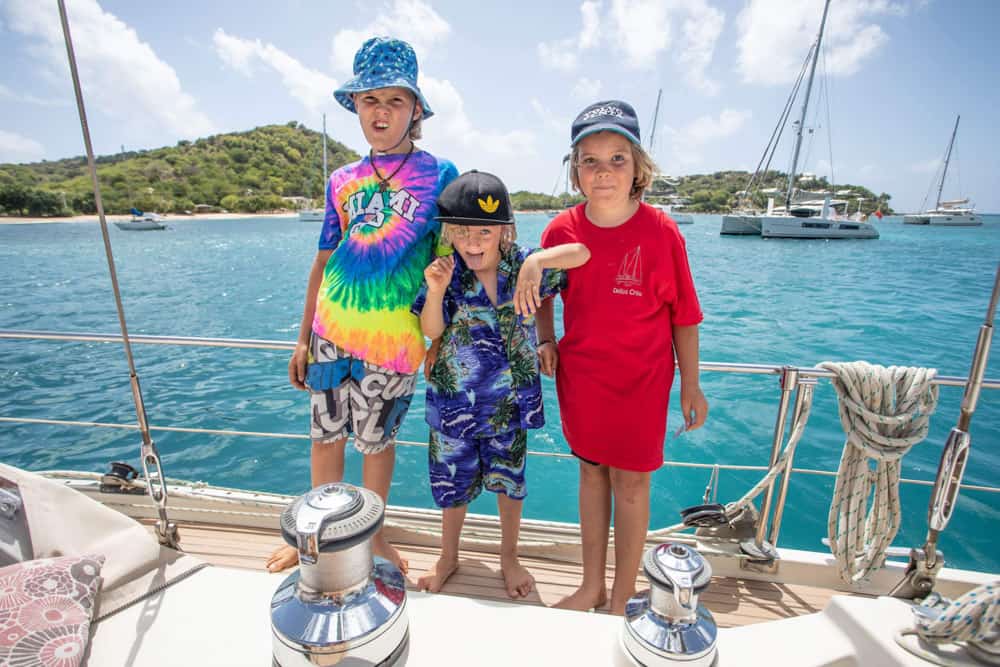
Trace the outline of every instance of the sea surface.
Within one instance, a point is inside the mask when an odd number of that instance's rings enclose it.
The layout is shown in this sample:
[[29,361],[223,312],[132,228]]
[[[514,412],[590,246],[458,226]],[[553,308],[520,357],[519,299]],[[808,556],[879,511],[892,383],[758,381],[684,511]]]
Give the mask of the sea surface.
[[[681,226],[706,319],[700,329],[702,361],[812,366],[824,360],[864,360],[885,365],[929,366],[945,375],[966,376],[1000,257],[1000,216],[987,216],[982,228],[907,227],[894,217],[879,223],[880,241],[767,240],[719,236],[720,216],[695,216],[695,224]],[[288,218],[255,218],[224,221],[169,218],[167,231],[135,233],[109,229],[130,333],[294,341],[320,224]],[[287,385],[287,352],[135,345],[133,350],[151,425],[301,434],[308,433],[308,396]],[[119,329],[99,227],[95,222],[0,226],[0,329],[114,333]],[[122,345],[0,340],[0,416],[132,424],[136,423]],[[704,373],[701,378],[711,413],[704,429],[672,437],[680,421],[675,381],[664,456],[673,461],[767,465],[779,396],[778,377]],[[309,486],[309,441],[290,438],[212,436],[154,431],[166,476],[228,486],[286,493],[303,493]],[[32,470],[73,469],[104,471],[113,459],[139,464],[139,435],[134,431],[0,422],[0,461]],[[949,566],[1000,572],[1000,493],[965,491],[941,543]],[[577,461],[536,455],[528,460],[525,517],[577,522]],[[792,479],[779,545],[822,551],[834,478],[797,474]],[[844,444],[833,387],[825,380],[819,383],[810,421],[795,457],[795,467],[836,470]],[[1000,391],[984,390],[971,426],[972,448],[965,482],[1000,487]],[[654,474],[651,525],[656,528],[677,522],[679,508],[701,503],[711,470],[667,467]],[[961,388],[942,388],[928,437],[904,458],[904,478],[933,480],[943,441],[959,415]],[[391,503],[431,508],[425,447],[399,446]],[[894,545],[908,547],[924,542],[929,486],[902,486],[903,523]],[[548,426],[530,435],[530,450],[567,454],[552,380],[544,379]],[[762,473],[721,471],[718,501],[736,500]],[[399,437],[404,441],[426,442],[422,384]],[[520,242],[534,244],[548,220],[543,214],[518,215]],[[471,505],[474,512],[496,513],[492,494],[484,494]],[[360,456],[349,452],[347,479],[360,484]],[[1000,352],[994,352],[986,377],[1000,379]]]

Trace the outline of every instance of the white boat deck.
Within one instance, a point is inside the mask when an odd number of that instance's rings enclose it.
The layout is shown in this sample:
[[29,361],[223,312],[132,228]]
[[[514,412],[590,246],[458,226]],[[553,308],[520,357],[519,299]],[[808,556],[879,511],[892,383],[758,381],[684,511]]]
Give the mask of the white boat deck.
[[[720,627],[736,627],[780,619],[796,617],[821,611],[834,594],[845,594],[825,588],[768,582],[730,577],[714,577],[711,586],[700,599],[711,611]],[[184,550],[212,564],[239,569],[262,571],[267,556],[283,543],[276,529],[236,528],[204,523],[180,523],[181,543]],[[447,581],[442,593],[455,596],[509,602],[500,571],[499,555],[492,553],[464,550],[461,557],[459,570]],[[517,603],[535,606],[551,606],[573,591],[583,577],[581,567],[576,564],[535,557],[523,557],[522,562],[536,578],[536,591]],[[416,590],[417,579],[428,571],[438,557],[437,548],[396,543],[397,547],[409,562],[408,590]],[[641,573],[637,584],[640,589],[649,586]],[[612,584],[613,571],[608,569],[608,587]],[[142,521],[151,528],[150,521]]]

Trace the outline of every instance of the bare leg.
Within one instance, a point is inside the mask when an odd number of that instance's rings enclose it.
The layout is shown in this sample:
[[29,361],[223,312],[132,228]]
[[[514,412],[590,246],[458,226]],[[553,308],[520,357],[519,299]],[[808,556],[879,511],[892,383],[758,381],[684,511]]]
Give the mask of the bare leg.
[[[375,491],[387,505],[395,460],[395,448],[394,444],[378,453],[365,455],[363,459],[363,487]],[[396,565],[404,575],[408,572],[408,563],[399,553],[385,538],[383,528],[373,538],[373,550],[374,554],[388,560]]]
[[581,530],[583,571],[583,581],[576,591],[559,602],[556,607],[584,611],[603,606],[608,599],[605,579],[611,508],[609,467],[603,465],[597,466],[580,461],[579,509]]
[[610,468],[610,477],[614,498],[615,554],[615,575],[611,598],[611,613],[622,615],[628,601],[635,593],[635,586],[649,524],[649,500],[651,473]]
[[[313,441],[311,451],[311,477],[312,489],[327,483],[342,481],[344,472],[344,453],[346,438],[330,442],[319,442]],[[298,553],[296,549],[288,545],[283,545],[274,551],[266,562],[266,568],[272,572],[278,572],[298,564]]]
[[456,507],[445,508],[442,512],[442,532],[441,555],[429,573],[418,580],[418,589],[435,593],[439,592],[447,580],[458,568],[458,556],[461,531],[467,511],[467,504]]
[[501,543],[501,568],[508,594],[512,598],[526,597],[534,588],[534,579],[530,572],[519,563],[517,548],[523,501],[513,499],[502,493],[498,493],[497,497],[502,536]]

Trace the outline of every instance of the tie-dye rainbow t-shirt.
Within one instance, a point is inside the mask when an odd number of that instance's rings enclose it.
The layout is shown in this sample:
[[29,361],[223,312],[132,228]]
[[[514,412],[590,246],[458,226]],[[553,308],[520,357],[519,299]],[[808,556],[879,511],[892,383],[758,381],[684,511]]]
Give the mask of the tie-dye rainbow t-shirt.
[[354,356],[381,367],[403,373],[416,373],[424,357],[425,345],[418,318],[409,310],[423,280],[423,271],[433,257],[441,225],[435,220],[436,200],[442,189],[458,175],[454,164],[423,151],[415,151],[400,169],[406,154],[375,156],[378,172],[384,176],[394,173],[383,193],[368,157],[340,168],[331,175],[327,188],[325,220],[319,240],[319,250],[332,250],[317,297],[313,329],[316,335],[334,343]]

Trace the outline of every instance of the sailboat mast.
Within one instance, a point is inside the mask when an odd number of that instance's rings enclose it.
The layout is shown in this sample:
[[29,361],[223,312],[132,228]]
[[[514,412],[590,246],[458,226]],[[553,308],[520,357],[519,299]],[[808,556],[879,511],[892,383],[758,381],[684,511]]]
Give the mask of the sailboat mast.
[[651,127],[648,150],[651,157],[653,155],[654,141],[662,93],[662,89],[659,89],[658,92]]
[[937,195],[937,202],[934,210],[940,209],[941,199],[943,189],[949,164],[954,142],[956,137],[960,119],[960,115],[958,115],[956,121],[946,154],[945,160]]
[[812,60],[801,114],[796,134],[796,139],[791,167],[788,176],[788,182],[786,190],[786,199],[785,204],[786,210],[790,208],[796,170],[800,151],[810,95],[821,46],[830,0],[826,0],[820,27],[812,55]]
[[325,183],[329,176],[327,161],[327,141],[326,118],[325,112],[323,115],[323,125],[322,148],[322,166],[323,172],[321,181],[324,185],[324,191],[325,189]]

